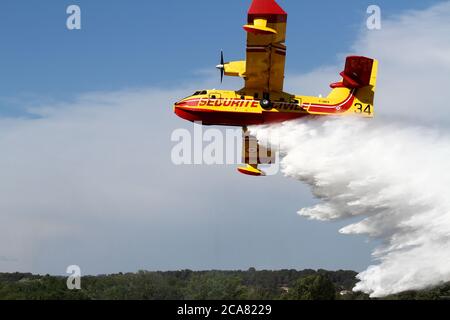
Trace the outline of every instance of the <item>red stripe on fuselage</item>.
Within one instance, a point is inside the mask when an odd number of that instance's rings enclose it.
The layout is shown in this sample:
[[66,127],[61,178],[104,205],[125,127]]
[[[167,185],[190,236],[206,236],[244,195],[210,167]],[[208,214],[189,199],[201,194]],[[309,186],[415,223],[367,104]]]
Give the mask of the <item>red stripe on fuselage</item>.
[[175,112],[179,117],[192,122],[200,121],[205,125],[215,125],[238,126],[258,125],[263,124],[281,122],[296,119],[302,117],[309,115],[305,113],[270,112],[256,113],[241,112],[237,111],[236,112],[222,111],[203,109],[199,109],[179,107],[175,107]]
[[282,112],[305,109],[309,112],[329,114],[337,114],[347,112],[351,107],[355,98],[352,91],[348,97],[342,102],[334,105],[320,104],[306,104],[300,105],[284,102],[275,102],[276,106],[281,112],[273,112],[263,111],[260,113],[255,113],[251,112],[208,109],[208,107],[221,107],[219,106],[241,108],[248,107],[255,108],[259,106],[259,101],[255,100],[244,100],[237,98],[219,99],[197,98],[183,101],[175,105],[175,113],[182,118],[189,121],[201,121],[206,125],[216,125],[239,126],[254,125],[268,123],[282,122],[312,115],[300,112]]
[[354,92],[353,90],[348,97],[342,102],[334,105],[320,104],[303,104],[303,107],[308,109],[309,112],[322,113],[330,113],[334,114],[339,113],[343,113],[349,110],[353,104],[355,97],[353,94]]

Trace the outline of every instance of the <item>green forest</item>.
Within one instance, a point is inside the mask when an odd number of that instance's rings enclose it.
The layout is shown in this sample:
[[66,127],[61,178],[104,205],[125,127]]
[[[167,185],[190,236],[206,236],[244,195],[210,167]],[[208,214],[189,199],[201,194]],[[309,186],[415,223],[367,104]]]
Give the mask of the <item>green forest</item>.
[[[85,276],[81,278],[81,290],[67,290],[67,277],[44,275],[35,275],[27,273],[0,273],[0,300],[366,300],[370,298],[367,294],[351,292],[353,287],[357,281],[355,271],[302,270],[258,271],[251,267],[248,271],[193,271],[187,270],[168,272],[156,272],[140,271],[136,273],[123,273],[109,275]],[[439,287],[427,290],[406,292],[385,298],[390,299],[429,300],[450,299],[450,284],[446,284]]]

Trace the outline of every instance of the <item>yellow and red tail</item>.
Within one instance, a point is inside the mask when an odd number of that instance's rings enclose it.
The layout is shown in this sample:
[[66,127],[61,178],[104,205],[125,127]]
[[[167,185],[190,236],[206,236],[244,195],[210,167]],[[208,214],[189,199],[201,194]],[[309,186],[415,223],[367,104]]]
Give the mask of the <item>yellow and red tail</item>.
[[367,117],[374,117],[374,99],[377,81],[378,65],[378,60],[360,56],[351,56],[347,57],[344,71],[339,74],[342,76],[342,81],[331,85],[333,89],[330,96],[341,94],[343,88],[352,92],[354,98],[352,107],[349,111],[350,114],[360,114]]

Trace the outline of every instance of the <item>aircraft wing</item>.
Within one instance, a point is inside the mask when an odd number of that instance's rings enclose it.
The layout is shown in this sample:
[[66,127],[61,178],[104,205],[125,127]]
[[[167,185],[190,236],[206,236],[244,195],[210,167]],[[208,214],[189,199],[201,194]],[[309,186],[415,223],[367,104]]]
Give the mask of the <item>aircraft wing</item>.
[[273,0],[253,0],[253,1],[248,13],[248,24],[243,27],[247,32],[247,40],[245,82],[245,92],[250,95],[258,95],[260,99],[266,98],[272,93],[279,93],[283,91],[285,71],[286,45],[285,45],[287,18],[287,13]]

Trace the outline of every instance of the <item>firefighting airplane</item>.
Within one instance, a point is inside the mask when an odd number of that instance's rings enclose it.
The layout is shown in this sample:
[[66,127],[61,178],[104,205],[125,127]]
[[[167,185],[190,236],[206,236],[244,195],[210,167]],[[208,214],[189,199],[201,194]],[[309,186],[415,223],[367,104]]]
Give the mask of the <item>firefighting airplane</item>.
[[[274,157],[271,151],[257,144],[256,138],[247,134],[247,126],[278,122],[310,116],[344,116],[357,115],[370,118],[374,116],[374,97],[378,64],[377,60],[359,56],[347,56],[344,72],[340,73],[342,81],[330,84],[331,91],[326,98],[290,94],[283,91],[286,53],[285,40],[286,36],[287,14],[274,0],[253,0],[248,13],[248,23],[243,27],[247,34],[246,61],[224,62],[222,52],[221,63],[217,67],[221,72],[221,81],[224,75],[242,77],[246,83],[243,89],[236,91],[214,90],[201,90],[175,104],[174,111],[179,117],[194,122],[201,122],[205,125],[243,126],[243,161],[247,166],[238,168],[239,172],[257,177],[265,174],[258,168],[259,164],[273,164]],[[250,147],[255,143],[257,147]]]

